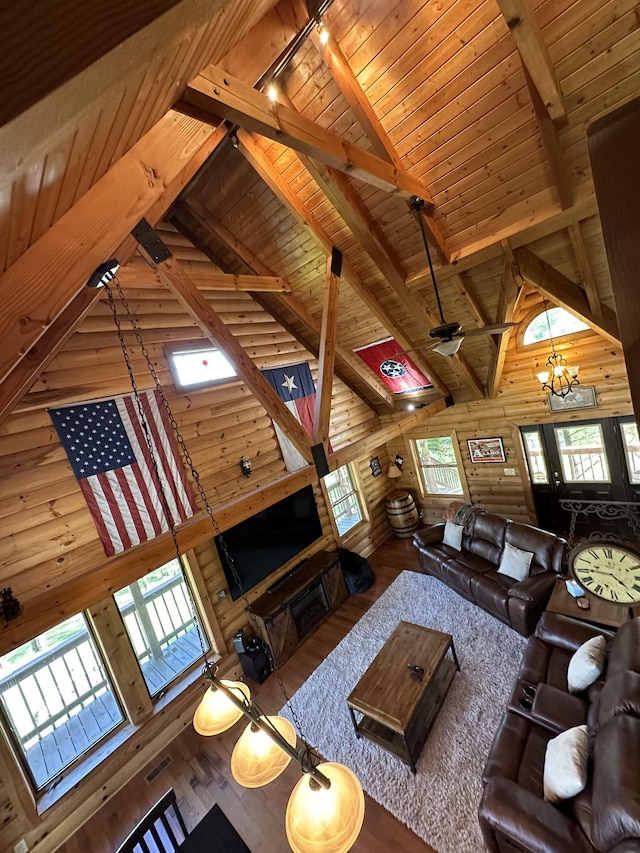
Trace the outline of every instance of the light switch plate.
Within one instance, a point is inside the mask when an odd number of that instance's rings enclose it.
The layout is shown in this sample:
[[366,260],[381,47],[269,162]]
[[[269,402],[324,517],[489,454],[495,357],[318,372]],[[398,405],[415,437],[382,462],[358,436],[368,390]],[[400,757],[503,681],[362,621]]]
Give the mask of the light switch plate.
[[514,468],[505,468],[503,473],[507,476],[516,476],[516,469]]
[[26,841],[23,837],[14,847],[14,853],[28,853],[29,849]]

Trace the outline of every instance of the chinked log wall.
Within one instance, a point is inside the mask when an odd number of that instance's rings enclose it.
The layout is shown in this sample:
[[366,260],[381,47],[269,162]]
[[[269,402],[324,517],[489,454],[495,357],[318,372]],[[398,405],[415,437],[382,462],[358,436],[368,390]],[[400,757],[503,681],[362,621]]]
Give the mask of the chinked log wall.
[[[94,572],[106,561],[92,521],[45,407],[130,392],[107,304],[100,302],[0,430],[0,586],[10,586],[29,614],[29,603],[44,595],[51,603],[50,624],[61,620],[69,602],[56,603],[56,591],[75,578],[80,584],[84,605],[104,598],[107,571]],[[241,381],[183,395],[175,393],[164,350],[165,342],[202,339],[200,332],[165,290],[127,289],[130,305],[138,319],[147,346],[213,508],[240,498],[227,517],[234,523],[258,510],[261,498],[257,491],[286,474],[270,419]],[[23,836],[43,850],[51,850],[117,787],[124,769],[107,761],[82,786],[36,819],[21,803],[21,785],[7,747],[0,743],[0,849],[9,849]],[[208,298],[261,369],[308,360],[315,379],[318,362],[246,294],[209,293]],[[370,518],[348,545],[367,554],[389,534],[383,501],[390,482],[384,477],[373,478],[368,461],[377,452],[384,469],[388,463],[384,446],[356,461]],[[331,441],[336,450],[379,430],[377,415],[336,379],[332,398]],[[227,647],[234,632],[247,621],[242,602],[232,602],[230,596],[218,602],[214,593],[227,587],[215,548],[210,540],[196,548],[197,559]],[[187,724],[193,695],[168,708],[172,717],[156,715],[145,723],[135,742],[122,748],[140,766],[153,755],[148,746],[156,737],[165,742]],[[333,549],[336,545],[323,495],[316,483],[315,492],[324,534],[317,547]],[[150,387],[148,374],[130,333],[126,333],[140,387]],[[153,564],[137,559],[135,573],[140,576],[173,556],[169,542],[167,552]],[[243,478],[238,462],[243,454],[252,459],[252,476]],[[1,654],[13,645],[11,626],[0,634]],[[274,501],[293,488],[286,480],[269,492]],[[250,593],[253,597],[263,592],[273,576]],[[95,585],[93,593],[81,580],[86,573]],[[42,623],[35,634],[51,626]]]

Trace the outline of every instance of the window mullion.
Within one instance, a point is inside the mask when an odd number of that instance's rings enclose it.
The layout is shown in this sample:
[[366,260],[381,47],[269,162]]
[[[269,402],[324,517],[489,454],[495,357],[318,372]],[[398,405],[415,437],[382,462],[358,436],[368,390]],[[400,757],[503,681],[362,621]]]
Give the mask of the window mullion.
[[88,611],[87,615],[103,655],[104,661],[109,670],[113,682],[128,716],[132,723],[139,724],[153,714],[153,704],[118,608],[111,595],[96,604]]

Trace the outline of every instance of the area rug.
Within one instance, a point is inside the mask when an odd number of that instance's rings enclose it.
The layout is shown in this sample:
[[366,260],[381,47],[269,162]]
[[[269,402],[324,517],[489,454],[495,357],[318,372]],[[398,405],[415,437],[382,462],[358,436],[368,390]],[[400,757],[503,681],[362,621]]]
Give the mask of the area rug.
[[[477,819],[482,770],[519,666],[526,640],[508,627],[469,602],[432,577],[404,570],[385,592],[290,700],[306,738],[328,760],[344,763],[356,773],[365,791],[439,853],[478,853],[485,850]],[[452,634],[462,671],[455,674],[451,687],[429,734],[419,760],[415,777],[403,762],[365,739],[356,740],[345,699],[399,622],[403,620]],[[286,708],[279,712],[290,717]]]

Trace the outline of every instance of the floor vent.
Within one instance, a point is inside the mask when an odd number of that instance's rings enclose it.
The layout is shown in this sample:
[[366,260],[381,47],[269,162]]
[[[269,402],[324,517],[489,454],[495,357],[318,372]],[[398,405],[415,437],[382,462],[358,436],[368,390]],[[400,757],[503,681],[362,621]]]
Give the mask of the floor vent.
[[144,777],[146,783],[149,784],[156,779],[159,774],[167,767],[173,762],[172,756],[168,754]]

